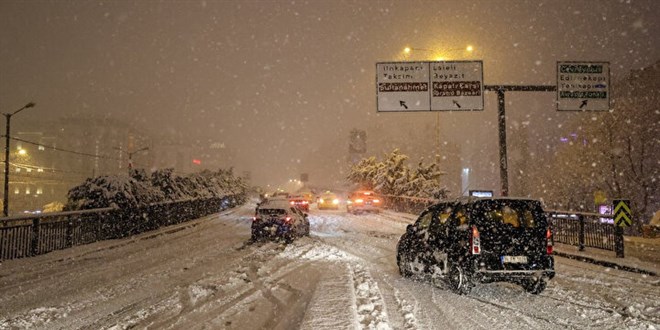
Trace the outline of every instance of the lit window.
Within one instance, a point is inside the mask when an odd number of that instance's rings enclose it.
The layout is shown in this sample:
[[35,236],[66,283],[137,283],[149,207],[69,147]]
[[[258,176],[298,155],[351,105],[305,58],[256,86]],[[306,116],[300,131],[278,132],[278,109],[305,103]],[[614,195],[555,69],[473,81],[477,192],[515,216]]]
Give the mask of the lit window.
[[30,189],[31,188],[27,187],[25,189],[25,194],[30,194]]
[[15,194],[19,194],[20,192],[19,188],[15,188],[14,192]]
[[16,172],[21,172],[21,169],[20,168],[16,168]]
[[36,194],[40,195],[43,194],[43,189],[41,188],[37,188]]
[[37,172],[44,172],[43,168],[38,168]]
[[33,171],[31,170],[33,169],[29,168],[25,170],[29,173]]
[[45,150],[45,147],[41,145],[39,145],[38,148],[38,150],[42,151]]

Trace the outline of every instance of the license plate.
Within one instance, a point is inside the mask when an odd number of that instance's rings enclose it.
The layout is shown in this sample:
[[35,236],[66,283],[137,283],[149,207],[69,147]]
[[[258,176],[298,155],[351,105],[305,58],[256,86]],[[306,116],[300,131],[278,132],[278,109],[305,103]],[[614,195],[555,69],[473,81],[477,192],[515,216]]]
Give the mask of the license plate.
[[527,263],[527,256],[502,256],[502,262],[505,263],[516,263],[520,264]]

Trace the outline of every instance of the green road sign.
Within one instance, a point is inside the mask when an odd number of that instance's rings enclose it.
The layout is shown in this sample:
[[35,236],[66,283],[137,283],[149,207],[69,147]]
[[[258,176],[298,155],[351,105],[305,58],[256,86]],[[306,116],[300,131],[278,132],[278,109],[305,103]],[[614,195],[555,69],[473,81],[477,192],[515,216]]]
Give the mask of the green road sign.
[[612,205],[614,212],[614,221],[615,225],[622,227],[627,227],[632,225],[632,213],[629,206],[630,204],[630,200],[613,200],[613,205]]

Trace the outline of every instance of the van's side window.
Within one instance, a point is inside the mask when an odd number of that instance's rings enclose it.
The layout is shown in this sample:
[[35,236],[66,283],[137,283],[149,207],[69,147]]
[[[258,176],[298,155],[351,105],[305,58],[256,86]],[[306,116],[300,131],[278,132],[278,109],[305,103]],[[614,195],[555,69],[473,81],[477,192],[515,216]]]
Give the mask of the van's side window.
[[416,225],[418,230],[423,230],[428,228],[431,222],[433,216],[433,212],[431,211],[427,211],[427,212],[420,216],[419,220],[418,220]]
[[467,211],[465,207],[463,206],[458,206],[454,214],[454,218],[455,220],[453,224],[458,227],[462,229],[467,226],[468,222]]
[[452,212],[452,208],[451,206],[447,206],[447,207],[441,209],[438,216],[439,218],[439,223],[442,224],[446,224]]

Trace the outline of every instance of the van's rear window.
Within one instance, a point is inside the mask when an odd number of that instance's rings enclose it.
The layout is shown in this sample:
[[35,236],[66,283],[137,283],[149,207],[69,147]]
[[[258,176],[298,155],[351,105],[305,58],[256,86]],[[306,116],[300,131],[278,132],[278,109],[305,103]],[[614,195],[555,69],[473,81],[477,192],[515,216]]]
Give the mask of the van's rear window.
[[282,209],[259,209],[258,212],[260,215],[271,216],[276,216],[285,215],[286,213],[286,211]]
[[538,222],[541,220],[538,216],[538,206],[533,203],[518,201],[513,202],[509,201],[494,201],[481,204],[481,209],[487,222],[493,222],[511,226],[515,228],[534,228],[540,225]]

